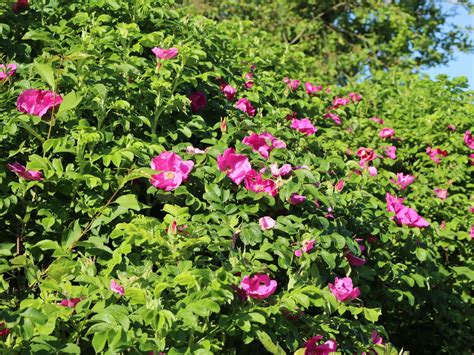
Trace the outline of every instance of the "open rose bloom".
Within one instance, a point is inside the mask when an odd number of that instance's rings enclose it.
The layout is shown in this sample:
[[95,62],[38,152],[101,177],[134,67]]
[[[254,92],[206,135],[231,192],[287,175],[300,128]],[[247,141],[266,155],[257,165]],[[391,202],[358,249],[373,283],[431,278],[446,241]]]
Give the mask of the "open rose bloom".
[[153,158],[150,165],[152,169],[159,171],[159,174],[152,175],[150,180],[151,184],[160,189],[167,191],[173,190],[180,186],[188,177],[194,165],[194,162],[190,160],[184,162],[180,156],[173,152],[164,151],[154,158]]
[[219,170],[226,173],[229,178],[236,184],[240,184],[250,172],[252,168],[248,158],[242,154],[236,154],[234,148],[227,148],[222,155],[218,155],[217,160]]
[[464,141],[467,146],[471,149],[474,149],[474,138],[471,132],[469,130],[465,132],[464,137]]
[[284,83],[287,84],[288,88],[293,91],[298,89],[297,88],[299,87],[300,81],[296,79],[293,80],[286,77],[283,80]]
[[317,86],[316,86],[309,82],[305,82],[305,85],[306,93],[311,96],[322,90],[323,88],[321,85]]
[[305,118],[301,119],[292,119],[291,128],[292,128],[308,136],[314,134],[317,130],[317,128],[313,125],[309,119]]
[[277,281],[271,280],[269,276],[265,274],[257,274],[252,277],[247,275],[243,277],[240,284],[241,288],[245,291],[247,297],[257,299],[264,299],[268,297],[276,291],[277,285]]
[[401,225],[405,225],[409,227],[424,228],[429,226],[429,223],[423,218],[413,209],[404,205],[403,204],[403,199],[391,195],[387,191],[386,195],[387,211],[396,213],[393,218],[397,224]]
[[342,123],[340,118],[337,114],[329,112],[329,113],[324,114],[323,118],[328,119],[328,118],[333,120],[337,125],[341,125],[341,123]]
[[0,64],[0,81],[4,80],[8,77],[10,77],[14,75],[17,69],[17,67],[16,65],[12,63],[5,66],[4,64]]
[[59,304],[59,305],[70,308],[75,308],[78,303],[83,299],[79,298],[72,298],[70,299],[63,299]]
[[174,47],[167,49],[162,48],[158,47],[155,47],[151,50],[155,56],[159,59],[164,60],[168,60],[173,58],[177,56],[178,54],[178,49]]
[[311,338],[304,343],[305,350],[304,355],[324,355],[336,352],[337,348],[337,344],[335,340],[330,339],[323,343],[321,343],[324,337],[320,335],[316,335]]
[[241,98],[236,102],[235,107],[248,115],[248,116],[253,117],[255,116],[256,112],[255,108],[252,105],[249,100],[245,98]]
[[350,277],[345,277],[340,279],[336,276],[334,284],[329,283],[329,288],[331,292],[336,298],[337,300],[342,302],[354,300],[356,298],[360,295],[360,291],[358,287],[354,288],[352,280]]
[[397,173],[396,178],[396,180],[392,178],[392,179],[389,180],[394,184],[399,185],[397,186],[401,189],[399,190],[404,190],[408,185],[412,184],[415,179],[415,177],[414,176],[402,173]]
[[394,129],[390,128],[382,128],[382,129],[379,133],[379,137],[384,138],[389,138],[395,135],[395,133]]
[[276,148],[286,148],[286,144],[282,141],[278,139],[268,132],[265,132],[261,134],[252,133],[250,136],[245,137],[242,142],[244,144],[248,146],[252,147],[253,151],[258,152],[263,158],[268,159],[271,151]]
[[276,223],[276,221],[272,218],[268,216],[266,216],[259,219],[259,224],[262,230],[267,230],[272,229],[275,227]]
[[54,93],[50,91],[33,89],[28,89],[20,94],[17,100],[17,109],[21,112],[36,116],[42,117],[50,110],[60,105],[63,100],[61,96]]
[[41,171],[31,170],[26,169],[26,167],[17,162],[11,164],[7,164],[7,168],[11,171],[15,173],[19,176],[27,180],[32,180],[39,181],[43,180],[43,176]]
[[252,169],[245,177],[244,181],[246,189],[256,193],[260,193],[260,192],[268,194],[273,197],[277,195],[278,189],[277,184],[272,180],[263,178],[263,174]]
[[110,290],[122,296],[125,294],[125,290],[123,286],[122,286],[114,280],[112,279],[110,282]]
[[440,164],[441,160],[441,158],[448,156],[448,152],[439,148],[426,147],[426,153],[429,155],[430,159],[436,163],[436,164]]

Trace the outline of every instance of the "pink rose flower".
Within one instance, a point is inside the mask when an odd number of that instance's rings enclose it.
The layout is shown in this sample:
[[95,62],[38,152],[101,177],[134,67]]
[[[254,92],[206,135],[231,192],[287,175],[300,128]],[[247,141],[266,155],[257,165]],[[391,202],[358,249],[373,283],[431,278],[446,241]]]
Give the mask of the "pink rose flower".
[[276,184],[273,180],[269,179],[264,179],[262,172],[258,173],[252,169],[245,177],[244,181],[246,189],[254,192],[258,193],[262,192],[271,195],[273,198],[277,194],[278,188]]
[[225,83],[222,83],[220,87],[227,100],[231,101],[232,100],[233,100],[237,92],[236,88],[235,88],[229,84]]
[[302,248],[294,251],[294,255],[297,257],[301,257],[303,253],[308,253],[314,246],[315,240],[304,240],[302,243]]
[[341,125],[341,120],[339,116],[337,114],[329,112],[323,115],[323,118],[327,119],[329,118],[333,120],[337,125]]
[[26,167],[17,162],[15,162],[11,164],[7,164],[7,168],[12,172],[16,173],[19,176],[27,180],[30,180],[39,181],[43,180],[43,176],[41,171],[30,170],[26,169]]
[[191,160],[183,161],[179,155],[173,152],[165,151],[153,158],[150,165],[152,169],[159,171],[159,174],[152,175],[150,181],[153,186],[166,191],[171,191],[177,188],[185,181],[186,181],[195,163]]
[[274,228],[275,224],[276,226],[276,221],[272,218],[268,216],[266,216],[259,219],[259,224],[262,230],[268,230]]
[[368,118],[371,120],[379,124],[384,124],[384,120],[380,118],[376,117],[371,117],[373,118]]
[[62,100],[62,96],[56,94],[50,91],[33,89],[28,89],[20,94],[17,100],[17,108],[20,112],[27,113],[31,115],[42,117],[46,114],[48,110],[52,109],[61,104]]
[[335,190],[339,192],[342,191],[343,188],[345,184],[345,180],[344,179],[340,179],[336,184],[335,186]]
[[244,83],[244,87],[247,89],[251,89],[253,87],[254,83],[253,78],[253,73],[251,72],[247,72],[249,73],[246,73],[244,77],[245,77],[246,82]]
[[443,189],[435,188],[434,191],[438,198],[442,200],[444,200],[446,199],[448,195],[448,191],[447,189]]
[[240,184],[244,179],[252,170],[249,160],[245,155],[239,154],[235,154],[235,150],[232,148],[227,148],[222,155],[218,155],[217,160],[219,170],[226,173],[229,178],[236,184]]
[[297,205],[306,201],[306,197],[305,196],[294,193],[292,193],[288,200],[289,203],[293,205]]
[[362,147],[357,150],[356,155],[360,158],[359,165],[363,168],[365,167],[367,162],[374,160],[377,156],[377,154],[370,148],[369,148]]
[[158,59],[167,60],[171,59],[177,56],[178,52],[179,52],[177,48],[173,47],[168,49],[161,48],[159,47],[155,47],[151,50],[153,53]]
[[79,303],[82,299],[80,298],[74,298],[70,299],[63,299],[59,304],[59,305],[70,308],[75,308],[78,302]]
[[348,98],[344,97],[336,97],[333,99],[332,108],[335,109],[336,109],[342,106],[345,106],[351,102],[352,101]]
[[427,147],[426,150],[426,152],[429,156],[431,160],[438,164],[441,162],[441,157],[446,157],[448,154],[448,152],[440,149],[441,148],[435,148]]
[[395,132],[394,129],[390,128],[382,128],[382,129],[379,133],[379,137],[384,138],[389,138],[393,136],[394,136]]
[[196,155],[197,154],[206,154],[206,151],[202,150],[198,148],[196,148],[191,145],[191,146],[186,147],[186,152],[190,154]]
[[12,6],[12,11],[16,14],[17,14],[22,11],[27,9],[29,7],[29,3],[28,0],[17,0]]
[[354,288],[352,280],[350,277],[345,277],[340,279],[336,276],[334,284],[329,283],[329,288],[331,292],[336,298],[339,301],[343,302],[347,301],[351,301],[355,299],[360,296],[360,291],[358,287]]
[[351,100],[355,103],[361,101],[362,98],[360,94],[354,92],[350,92],[348,95]]
[[191,108],[193,112],[197,112],[205,108],[207,103],[206,96],[203,92],[195,92],[189,96],[189,98],[191,102]]
[[456,131],[456,127],[452,124],[448,124],[447,128],[448,126],[448,130],[449,129],[452,131]]
[[15,74],[17,67],[15,64],[12,63],[5,66],[4,64],[0,64],[0,81],[12,76]]
[[322,85],[316,86],[312,84],[309,82],[305,82],[305,86],[306,92],[310,96],[315,94],[323,89]]
[[358,267],[359,267],[367,263],[367,260],[356,256],[351,252],[348,252],[346,256],[346,258],[351,266]]
[[293,91],[298,89],[297,88],[299,87],[300,81],[296,79],[294,80],[290,79],[286,77],[283,80],[284,83],[287,84],[288,88]]
[[388,158],[395,160],[396,158],[396,147],[394,146],[389,146],[385,149],[385,153]]
[[110,287],[111,291],[112,291],[119,294],[119,295],[123,296],[125,293],[124,287],[119,284],[114,280],[112,279],[110,282]]
[[324,337],[320,335],[316,335],[311,338],[307,341],[306,341],[304,345],[305,349],[304,355],[326,355],[337,351],[337,344],[335,340],[328,340],[322,344],[317,345]]
[[241,288],[246,292],[247,297],[257,299],[264,299],[268,297],[276,291],[277,285],[277,281],[271,280],[269,276],[265,274],[257,274],[252,277],[247,275],[243,277],[240,284]]
[[415,227],[418,228],[424,228],[429,226],[428,222],[420,216],[419,216],[415,210],[409,207],[403,205],[403,199],[390,195],[387,191],[386,195],[387,211],[396,213],[393,218],[398,225],[405,225],[411,228]]
[[474,138],[470,131],[469,130],[465,132],[464,137],[464,141],[467,146],[471,149],[474,149]]
[[470,234],[471,240],[474,239],[474,225],[472,226],[471,226],[470,230]]
[[306,118],[302,119],[292,119],[291,128],[295,129],[300,132],[308,136],[313,134],[318,131],[316,130],[318,129],[314,126],[313,126],[310,120]]
[[373,343],[373,344],[378,345],[383,345],[383,338],[374,330],[371,334],[371,339]]
[[372,166],[370,166],[369,168],[368,166],[368,171],[370,176],[376,176],[378,173],[378,171],[376,167]]
[[390,179],[391,182],[399,186],[400,190],[404,190],[408,185],[412,184],[415,179],[415,177],[411,175],[406,175],[402,173],[397,173],[396,178],[397,176],[397,180],[393,179],[394,178]]
[[2,337],[8,335],[10,332],[11,331],[7,328],[6,327],[5,322],[0,322],[0,337]]
[[256,112],[255,108],[252,105],[249,101],[249,100],[245,98],[240,98],[235,105],[236,108],[247,114],[251,117],[254,117]]
[[242,142],[244,144],[251,147],[254,152],[258,152],[264,159],[268,159],[271,151],[276,148],[286,148],[286,144],[282,141],[278,139],[268,132],[265,132],[261,134],[252,133],[250,136],[245,137]]
[[279,166],[275,163],[270,165],[270,171],[273,177],[276,177],[285,176],[289,174],[290,174],[293,169],[291,165],[289,164],[285,164],[280,168],[277,167]]
[[473,153],[469,155],[470,163],[471,166],[474,165],[474,153]]

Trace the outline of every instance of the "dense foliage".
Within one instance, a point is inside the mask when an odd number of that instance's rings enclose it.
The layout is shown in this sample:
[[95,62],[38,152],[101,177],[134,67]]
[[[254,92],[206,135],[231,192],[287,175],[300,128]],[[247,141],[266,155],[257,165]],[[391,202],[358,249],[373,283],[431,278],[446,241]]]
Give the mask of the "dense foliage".
[[[366,81],[349,81],[369,53],[351,59],[348,51],[328,43],[327,51],[345,58],[335,62],[312,54],[323,45],[315,35],[287,44],[276,31],[257,21],[241,20],[242,14],[216,17],[221,8],[201,3],[187,6],[167,0],[95,0],[67,1],[35,1],[13,13],[9,4],[0,8],[0,64],[15,63],[0,79],[0,335],[1,352],[118,353],[292,353],[321,354],[325,346],[346,353],[411,351],[415,353],[471,354],[472,311],[473,157],[473,140],[466,131],[474,132],[472,95],[463,79],[433,81],[399,67],[374,72]],[[350,72],[343,87],[335,83],[342,66]],[[416,177],[402,189],[399,173]],[[429,44],[422,61],[437,61]],[[406,200],[387,202],[387,193]],[[395,47],[390,47],[390,61],[395,60]],[[349,17],[363,20],[357,10]],[[381,36],[372,46],[385,41]]]

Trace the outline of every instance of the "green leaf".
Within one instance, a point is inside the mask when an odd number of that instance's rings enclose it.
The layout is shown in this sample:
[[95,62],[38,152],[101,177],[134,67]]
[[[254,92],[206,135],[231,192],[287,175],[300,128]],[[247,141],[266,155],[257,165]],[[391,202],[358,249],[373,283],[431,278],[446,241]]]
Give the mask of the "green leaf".
[[421,248],[417,248],[415,252],[417,259],[422,262],[426,260],[427,256],[427,252],[426,249]]
[[266,350],[272,354],[276,354],[281,355],[287,354],[285,352],[278,343],[274,343],[271,337],[265,332],[261,330],[257,330],[256,333],[259,340]]
[[115,203],[127,209],[130,209],[138,211],[141,210],[142,206],[138,201],[137,196],[133,194],[129,194],[127,195],[123,195],[116,199]]
[[56,87],[55,79],[54,76],[54,72],[52,68],[49,64],[37,63],[35,63],[36,68],[42,79],[46,81],[52,90],[55,91]]
[[378,319],[381,314],[381,310],[379,309],[374,309],[364,308],[364,309],[363,313],[365,318],[372,323],[377,322]]
[[107,340],[108,338],[108,332],[96,332],[93,337],[92,342],[93,347],[96,353],[100,353],[104,348]]
[[58,110],[57,115],[59,115],[74,108],[79,105],[82,99],[82,97],[77,95],[74,91],[71,91],[71,92],[64,96],[61,105],[60,105]]

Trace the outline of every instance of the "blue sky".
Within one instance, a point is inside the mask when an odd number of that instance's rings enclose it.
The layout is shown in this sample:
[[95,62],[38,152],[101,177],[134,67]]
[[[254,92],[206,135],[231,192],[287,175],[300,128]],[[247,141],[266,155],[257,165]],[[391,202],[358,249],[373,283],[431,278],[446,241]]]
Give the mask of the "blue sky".
[[[433,78],[439,74],[446,74],[450,77],[464,76],[468,77],[470,88],[474,90],[474,52],[468,53],[454,52],[454,59],[445,65],[427,69],[423,71],[428,74]],[[448,22],[463,26],[467,26],[469,25],[474,27],[474,15],[469,15],[467,11],[461,6],[457,6],[445,1],[442,6],[447,11],[456,11],[456,16],[449,19]],[[474,37],[471,31],[471,38]]]

